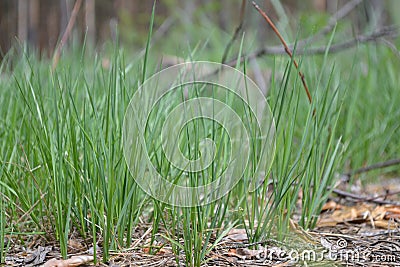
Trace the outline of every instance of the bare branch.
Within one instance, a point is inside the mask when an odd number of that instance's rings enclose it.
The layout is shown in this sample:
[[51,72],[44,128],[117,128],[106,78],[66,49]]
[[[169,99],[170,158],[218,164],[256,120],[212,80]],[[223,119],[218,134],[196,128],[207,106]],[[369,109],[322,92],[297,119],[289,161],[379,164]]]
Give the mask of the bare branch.
[[[334,189],[331,191],[340,196],[356,200],[358,203],[358,201],[363,202],[371,202],[373,203],[385,205],[386,204],[396,205],[400,205],[400,203],[393,201],[388,200],[384,200],[376,199],[379,197],[370,197],[360,196],[360,195],[337,189]],[[398,194],[400,193],[399,191],[395,191],[384,195],[385,196],[379,196],[385,198],[386,196]]]
[[400,165],[400,159],[393,159],[386,161],[377,163],[364,167],[354,170],[348,172],[343,175],[347,176],[350,176],[367,172],[377,169],[379,169],[397,165]]
[[[353,1],[348,2],[334,14],[329,18],[328,23],[327,25],[315,34],[309,37],[304,39],[297,42],[297,47],[303,47],[310,43],[310,42],[314,42],[320,39],[332,31],[339,20],[343,19],[345,17],[361,3],[365,0],[351,0]],[[291,44],[289,45],[293,50],[294,45],[295,44]]]
[[[382,37],[389,37],[393,38],[399,35],[398,29],[394,26],[389,26],[377,31],[370,34],[364,35],[359,35],[352,39],[341,43],[330,45],[328,52],[333,53],[341,52],[342,50],[349,49],[360,44],[371,42],[375,42],[379,41]],[[267,55],[282,55],[287,53],[285,49],[280,46],[269,46],[271,47],[266,47],[247,55],[241,56],[241,63],[246,59],[258,58]],[[296,55],[301,55],[308,54],[306,55],[319,54],[324,54],[328,48],[327,46],[317,47],[304,49],[303,47],[298,47],[296,51]],[[226,64],[232,66],[236,65],[236,60],[233,60],[229,62]]]
[[337,22],[345,17],[361,3],[365,0],[351,0],[353,1],[348,2],[340,9],[329,19],[328,24],[315,35],[316,36],[321,35],[325,35],[331,32],[337,23]]

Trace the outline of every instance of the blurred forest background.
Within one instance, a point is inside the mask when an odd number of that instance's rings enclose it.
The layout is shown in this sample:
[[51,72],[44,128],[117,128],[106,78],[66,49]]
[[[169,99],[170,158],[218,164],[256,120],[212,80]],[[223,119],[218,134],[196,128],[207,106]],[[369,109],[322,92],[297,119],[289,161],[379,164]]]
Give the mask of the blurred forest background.
[[[37,48],[43,54],[51,55],[67,26],[76,0],[0,0],[0,60],[15,43],[26,43],[31,47]],[[73,39],[81,43],[86,35],[87,45],[96,46],[111,38],[115,38],[117,25],[121,42],[133,47],[143,47],[147,33],[153,1],[133,0],[77,0],[81,2],[73,32]],[[194,1],[180,0],[161,0],[157,2],[155,27],[162,30],[165,36],[174,23],[202,23],[202,20],[208,20],[229,34],[233,32],[239,21],[241,0],[198,0]],[[296,23],[297,14],[317,13],[329,15],[348,2],[341,0],[308,0],[304,1],[286,0],[258,0],[257,3],[274,19],[282,19],[282,14],[286,14],[289,19],[288,23]],[[353,31],[362,32],[367,25],[377,28],[381,25],[397,23],[400,6],[397,0],[366,0],[359,6],[351,17],[354,27]],[[264,31],[260,35],[260,41],[264,42],[268,32],[263,22]],[[246,23],[253,21],[255,16],[246,16]],[[255,11],[247,8],[246,13]],[[195,16],[201,13],[201,16]]]

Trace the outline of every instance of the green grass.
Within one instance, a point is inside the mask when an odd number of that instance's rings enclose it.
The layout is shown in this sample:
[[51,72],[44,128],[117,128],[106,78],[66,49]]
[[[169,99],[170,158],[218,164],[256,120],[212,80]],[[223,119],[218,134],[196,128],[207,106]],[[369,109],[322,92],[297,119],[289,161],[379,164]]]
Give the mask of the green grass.
[[[130,53],[116,43],[109,49],[96,54],[88,49],[73,47],[63,55],[56,70],[52,71],[48,59],[39,59],[36,54],[23,47],[17,47],[7,55],[0,68],[0,85],[2,92],[0,100],[0,224],[0,258],[2,263],[12,240],[30,241],[35,235],[47,235],[58,240],[63,257],[67,257],[67,242],[72,231],[77,231],[82,237],[91,239],[94,246],[100,246],[104,262],[109,259],[109,252],[132,246],[131,237],[140,219],[152,225],[150,252],[155,253],[161,248],[156,240],[160,234],[165,238],[177,256],[184,254],[187,266],[199,266],[206,260],[206,256],[231,227],[246,228],[250,243],[271,237],[285,241],[290,233],[290,220],[295,212],[300,215],[299,224],[306,229],[314,228],[320,210],[330,193],[330,187],[335,181],[337,175],[348,169],[393,158],[400,154],[400,95],[397,91],[399,63],[388,48],[375,45],[365,45],[339,55],[311,56],[301,58],[301,68],[307,79],[314,101],[309,104],[291,60],[284,56],[257,59],[261,66],[273,72],[267,98],[275,119],[276,132],[275,136],[276,148],[272,167],[264,166],[261,186],[250,193],[248,180],[242,179],[230,193],[209,205],[197,207],[181,207],[171,206],[147,196],[135,182],[125,162],[123,150],[123,119],[130,100],[144,80],[156,72],[157,52],[150,45],[150,32],[144,56],[131,58]],[[179,140],[180,149],[190,158],[196,159],[200,150],[199,140],[209,135],[216,143],[217,159],[215,167],[202,172],[189,174],[189,185],[195,186],[213,181],[228,163],[228,138],[217,124],[204,120],[186,125]],[[157,127],[147,130],[145,141],[152,160],[158,171],[177,183],[185,181],[186,173],[176,171],[160,150],[159,130],[165,114],[161,108],[149,117]],[[185,47],[189,59],[219,60],[224,47],[212,37],[212,32],[207,40]],[[237,48],[237,57],[255,45],[245,37]],[[263,153],[253,138],[251,160],[256,161]],[[169,95],[168,101],[159,105],[177,104],[183,99],[181,93]],[[252,117],[243,109],[238,109],[239,115],[251,125]],[[236,67],[245,73],[252,72],[247,63]],[[172,50],[175,40],[167,40],[165,50]],[[198,86],[191,97],[208,91]],[[104,58],[110,59],[110,66],[101,66]],[[250,176],[254,170],[247,168],[244,178]],[[301,204],[297,199],[302,192]],[[240,104],[232,102],[232,108]],[[145,175],[143,171],[133,175]]]

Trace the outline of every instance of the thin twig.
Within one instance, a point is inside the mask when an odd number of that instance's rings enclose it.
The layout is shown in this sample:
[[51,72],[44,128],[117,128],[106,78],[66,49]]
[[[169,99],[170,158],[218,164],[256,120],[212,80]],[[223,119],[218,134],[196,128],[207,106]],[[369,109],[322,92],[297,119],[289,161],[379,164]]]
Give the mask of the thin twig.
[[52,68],[54,71],[57,66],[60,57],[61,51],[64,45],[67,41],[70,35],[76,20],[77,15],[79,11],[80,7],[82,3],[82,0],[76,0],[75,4],[72,11],[71,16],[68,22],[67,26],[63,35],[60,42],[58,44],[56,48],[55,53],[53,57],[53,61]]
[[[302,48],[306,46],[312,42],[318,41],[320,38],[325,36],[333,30],[339,20],[343,19],[345,17],[352,11],[361,3],[365,0],[353,0],[349,2],[348,2],[329,18],[327,25],[325,26],[315,34],[303,39],[296,42],[296,47],[298,48]],[[295,44],[291,44],[289,45],[288,45],[290,49],[294,49]],[[327,50],[325,49],[320,53],[323,53]],[[281,50],[279,46],[278,48],[280,50]],[[296,54],[300,54],[298,53],[296,52]]]
[[[379,204],[391,204],[400,205],[400,203],[391,201],[384,200],[380,200],[377,198],[384,198],[390,195],[395,195],[400,193],[400,191],[387,192],[383,195],[374,197],[365,197],[337,189],[331,190],[338,195],[350,198],[361,201],[371,202]],[[363,173],[378,169],[386,168],[391,166],[400,165],[400,159],[393,159],[386,161],[377,163],[364,167],[354,170],[352,170],[342,174],[342,181],[348,181],[350,177],[354,175]]]
[[153,229],[153,228],[151,225],[142,236],[137,240],[136,240],[132,246],[133,247],[128,248],[123,250],[123,252],[128,252],[136,249],[140,242],[144,240],[144,239]]
[[284,39],[277,28],[265,12],[253,1],[252,3],[253,5],[256,9],[263,17],[267,22],[280,40],[284,47],[285,52],[288,54],[293,61],[293,63],[298,71],[298,73],[300,77],[307,95],[309,102],[312,103],[312,98],[305,80],[304,74],[299,70],[299,66],[297,62],[293,57],[292,51],[291,50],[288,46]]
[[359,194],[355,194],[345,191],[337,189],[334,189],[331,191],[340,196],[353,199],[358,201],[357,202],[361,201],[362,202],[368,202],[385,205],[387,204],[392,205],[400,205],[400,203],[398,202],[387,200],[381,200],[377,199],[374,197],[368,197],[360,196]]
[[24,218],[31,214],[35,207],[43,200],[47,193],[43,193],[45,194],[42,194],[38,200],[27,210],[29,211],[24,212],[24,214],[18,218],[18,219],[15,224],[18,225],[19,225]]
[[354,170],[348,172],[343,174],[344,176],[348,176],[349,177],[353,175],[359,174],[371,171],[377,169],[379,169],[397,165],[400,165],[400,159],[393,159],[386,161],[377,163],[364,167]]
[[379,195],[375,197],[370,197],[366,200],[370,201],[381,198],[385,199],[386,198],[389,196],[393,195],[397,195],[400,194],[400,190],[395,190],[397,191],[391,191],[391,192],[389,191],[382,195]]
[[367,232],[368,233],[361,233],[361,236],[364,237],[374,237],[382,235],[387,235],[395,233],[399,233],[400,232],[399,229],[395,229],[393,230],[383,230],[376,233],[375,232],[371,233]]
[[[322,37],[330,33],[337,23],[337,22],[345,17],[352,11],[361,3],[365,0],[353,0],[348,2],[329,18],[327,25],[315,34],[311,36],[296,42],[297,51],[296,52],[297,55],[310,54],[324,54],[328,47],[324,46],[305,50],[303,48],[309,44],[318,40]],[[287,52],[280,46],[272,46],[263,48],[249,55],[241,57],[241,63],[247,58],[257,58],[266,55],[277,55],[284,54]],[[376,40],[363,40],[363,37],[367,37],[369,35],[359,35],[350,41],[331,46],[328,52],[339,52],[345,49],[350,48],[354,46],[359,43],[371,42]],[[234,59],[225,64],[231,66],[235,66],[237,61],[238,60]],[[296,44],[289,44],[288,47],[293,50],[295,45]],[[387,33],[382,36],[391,36],[392,34]],[[385,30],[380,30],[383,32]]]
[[[296,55],[303,55],[305,54],[310,55],[321,54],[325,54],[326,50],[329,49],[328,52],[331,53],[337,53],[347,49],[349,49],[360,44],[371,42],[376,42],[384,37],[389,37],[393,38],[398,36],[400,34],[395,27],[388,26],[380,30],[367,35],[359,35],[352,39],[341,43],[331,45],[330,47],[324,46],[304,49],[300,49],[296,50]],[[240,59],[242,63],[245,59],[252,59],[261,57],[267,55],[281,55],[286,53],[285,49],[280,46],[269,46],[271,47],[266,47],[247,55],[243,55]],[[235,59],[225,64],[231,66],[235,66],[237,60]]]
[[[343,19],[345,17],[361,3],[365,0],[353,0],[348,2],[339,9],[336,13],[332,15],[328,21],[328,24],[323,28],[316,34],[310,37],[310,40],[314,41],[319,38],[318,37],[327,35],[329,33],[333,30],[339,20]],[[306,38],[304,45],[305,44],[309,43]]]

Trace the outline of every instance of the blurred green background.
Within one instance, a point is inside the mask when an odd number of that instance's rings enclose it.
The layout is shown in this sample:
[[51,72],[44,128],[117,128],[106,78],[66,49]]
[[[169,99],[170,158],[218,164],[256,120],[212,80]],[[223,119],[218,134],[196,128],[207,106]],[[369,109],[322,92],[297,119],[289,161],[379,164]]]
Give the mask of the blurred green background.
[[[0,0],[0,58],[16,43],[27,43],[44,54],[51,55],[67,26],[75,1],[71,0]],[[73,32],[73,40],[82,43],[85,37],[88,44],[98,47],[111,38],[115,38],[118,29],[121,42],[133,48],[142,48],[145,42],[153,1],[127,0],[83,0],[79,10]],[[241,0],[223,0],[219,1],[205,0],[188,1],[182,0],[159,0],[157,4],[155,22],[155,29],[159,29],[158,38],[178,36],[186,47],[188,42],[196,42],[195,37],[199,34],[186,34],[192,27],[197,31],[202,29],[210,35],[214,28],[220,28],[227,36],[220,36],[224,41],[231,36],[239,21]],[[304,1],[284,0],[258,0],[257,2],[277,23],[279,28],[287,33],[298,28],[300,24],[304,24],[305,28],[312,29],[325,24],[328,18],[341,7],[351,1],[331,0],[308,0]],[[366,0],[354,10],[349,18],[352,22],[353,30],[357,32],[364,31],[366,27],[378,27],[386,24],[397,24],[399,19],[400,6],[396,0]],[[244,29],[255,28],[262,28],[257,37],[260,42],[267,43],[271,40],[276,41],[262,19],[251,6],[251,1],[246,1],[246,16]],[[183,40],[180,33],[184,33],[188,40]],[[210,37],[201,35],[201,39]]]

